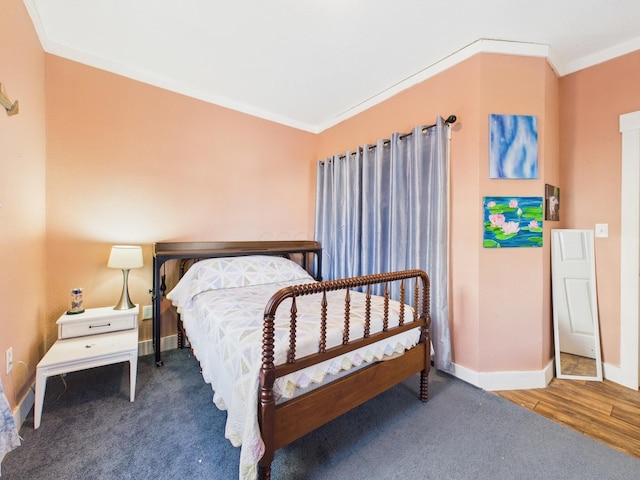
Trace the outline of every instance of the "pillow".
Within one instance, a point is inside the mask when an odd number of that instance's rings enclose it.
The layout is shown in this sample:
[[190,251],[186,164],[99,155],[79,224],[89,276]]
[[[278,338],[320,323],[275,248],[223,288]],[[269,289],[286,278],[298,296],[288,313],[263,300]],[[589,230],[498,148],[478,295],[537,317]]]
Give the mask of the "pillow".
[[[174,305],[182,305],[189,297],[190,286],[193,279],[198,273],[198,269],[195,267],[201,262],[197,262],[186,271],[172,290],[167,293],[166,298],[173,301]],[[203,264],[206,260],[202,262]]]
[[211,290],[284,282],[297,280],[306,281],[313,281],[312,276],[298,264],[288,259],[278,256],[257,255],[248,256],[213,258],[197,262],[189,269],[177,285],[167,296],[174,304],[179,305],[201,292]]

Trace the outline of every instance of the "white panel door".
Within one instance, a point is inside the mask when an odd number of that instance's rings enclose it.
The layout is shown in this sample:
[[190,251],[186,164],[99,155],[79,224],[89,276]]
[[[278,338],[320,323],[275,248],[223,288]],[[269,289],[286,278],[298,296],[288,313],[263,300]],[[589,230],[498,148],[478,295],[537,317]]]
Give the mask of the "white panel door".
[[599,354],[599,341],[593,237],[593,230],[556,229],[552,231],[552,283],[555,333],[560,346],[559,351],[590,358],[597,358],[596,350]]

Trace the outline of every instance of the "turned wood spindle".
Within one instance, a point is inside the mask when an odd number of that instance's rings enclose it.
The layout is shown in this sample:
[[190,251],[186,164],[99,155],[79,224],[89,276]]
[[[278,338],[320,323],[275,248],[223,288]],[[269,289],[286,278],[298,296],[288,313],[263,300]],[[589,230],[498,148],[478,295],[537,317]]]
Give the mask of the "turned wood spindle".
[[289,349],[287,363],[295,363],[296,340],[297,320],[297,308],[296,297],[292,296],[292,302],[290,312],[290,328]]
[[343,345],[346,345],[349,341],[350,319],[350,305],[351,299],[350,294],[350,290],[347,288],[345,291],[345,301],[344,320],[343,341]]
[[327,322],[327,306],[328,304],[326,295],[326,291],[323,291],[323,294],[321,304],[321,327],[320,338],[319,353],[324,353],[326,350],[326,344]]
[[367,285],[366,291],[365,310],[365,321],[364,334],[364,338],[370,337],[371,310],[371,286]]

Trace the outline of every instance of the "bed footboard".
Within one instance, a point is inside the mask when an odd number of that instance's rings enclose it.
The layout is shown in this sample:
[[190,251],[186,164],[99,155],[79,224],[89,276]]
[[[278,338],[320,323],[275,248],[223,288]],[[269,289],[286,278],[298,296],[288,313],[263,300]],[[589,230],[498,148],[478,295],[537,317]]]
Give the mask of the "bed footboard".
[[[420,399],[426,402],[428,398],[428,377],[430,366],[430,284],[428,275],[420,270],[404,271],[287,287],[277,292],[270,300],[265,310],[263,329],[262,363],[259,396],[259,421],[265,452],[258,466],[259,479],[269,479],[275,450],[295,440],[412,376],[420,372]],[[344,377],[284,403],[276,405],[273,390],[276,378],[335,357],[414,328],[421,328],[420,340],[417,346],[392,359],[371,364]],[[350,311],[350,290],[359,287],[366,287],[365,335],[361,338],[352,339],[345,332],[341,345],[326,349],[325,329],[326,319],[326,291],[341,290],[345,291],[344,314],[344,331],[349,333]],[[301,358],[296,358],[296,297],[318,294],[323,296],[320,315],[321,329],[318,352]],[[285,299],[291,299],[290,320],[290,339],[287,362],[280,365],[274,365],[275,319],[277,309]],[[368,330],[371,285],[385,284],[383,330],[371,334]],[[400,282],[400,318],[397,326],[388,326],[389,285],[393,282]],[[413,278],[413,313],[409,319],[404,319],[405,282]]]

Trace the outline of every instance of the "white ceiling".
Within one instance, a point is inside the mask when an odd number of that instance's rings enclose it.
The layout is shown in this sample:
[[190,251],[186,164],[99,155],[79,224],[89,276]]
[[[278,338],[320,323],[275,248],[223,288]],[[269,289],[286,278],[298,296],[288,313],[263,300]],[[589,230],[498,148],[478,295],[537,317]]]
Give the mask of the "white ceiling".
[[481,51],[546,57],[559,75],[564,75],[640,48],[640,0],[207,0],[24,0],[45,51],[163,88],[308,131],[319,132]]

